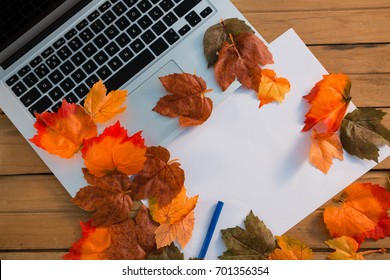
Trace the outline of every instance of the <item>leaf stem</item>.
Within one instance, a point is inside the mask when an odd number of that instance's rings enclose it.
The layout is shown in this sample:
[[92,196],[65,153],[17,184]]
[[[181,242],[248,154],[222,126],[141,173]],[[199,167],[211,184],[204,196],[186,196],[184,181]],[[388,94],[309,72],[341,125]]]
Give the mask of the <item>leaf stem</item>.
[[230,33],[229,32],[229,37],[232,42],[232,45],[237,54],[240,60],[241,59],[242,59],[239,52],[237,48],[232,34]]
[[380,253],[385,254],[387,250],[385,248],[381,248],[376,250],[371,250],[360,252],[358,253],[363,256],[364,255],[366,255],[376,253]]

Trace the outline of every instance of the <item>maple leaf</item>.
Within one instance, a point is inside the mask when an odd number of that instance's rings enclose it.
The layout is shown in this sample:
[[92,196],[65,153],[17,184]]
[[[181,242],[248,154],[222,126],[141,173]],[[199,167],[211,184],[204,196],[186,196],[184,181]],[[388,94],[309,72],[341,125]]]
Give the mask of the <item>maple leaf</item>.
[[344,74],[331,74],[327,75],[324,75],[322,80],[316,83],[309,94],[303,97],[312,105],[306,115],[305,125],[302,131],[307,131],[313,127],[313,126],[322,121],[327,128],[328,133],[336,132],[340,128],[341,122],[345,114],[351,98],[350,93],[351,83],[349,78]]
[[312,250],[306,245],[299,241],[287,236],[276,236],[277,242],[280,248],[276,248],[269,256],[269,259],[274,260],[308,260],[312,259]]
[[71,260],[92,260],[105,259],[105,255],[104,251],[109,247],[112,241],[111,238],[111,233],[109,228],[99,228],[91,226],[91,221],[86,222],[79,222],[82,229],[82,238],[76,242],[72,244],[72,246],[67,254],[63,256],[64,259]]
[[109,120],[126,109],[126,107],[121,107],[127,96],[127,90],[118,90],[112,91],[107,94],[107,90],[102,81],[100,80],[96,83],[95,83],[86,97],[84,102],[84,106],[85,110],[89,113],[95,122],[99,123],[103,123]]
[[82,155],[84,159],[84,162],[90,173],[98,177],[114,172],[117,170],[125,174],[130,175],[135,174],[141,170],[146,159],[145,155],[146,147],[144,144],[144,140],[139,132],[130,137],[127,134],[127,130],[120,126],[120,122],[118,121],[113,125],[106,128],[102,134],[97,137],[85,140],[82,150]]
[[138,212],[135,220],[128,219],[118,224],[112,226],[110,230],[111,230],[112,241],[109,247],[105,251],[106,257],[109,259],[125,259],[140,260],[145,259],[146,255],[152,252],[156,249],[154,232],[158,225],[151,219],[148,209],[142,204]]
[[159,249],[153,252],[146,257],[147,260],[184,260],[184,255],[173,242],[168,246],[166,246]]
[[390,193],[380,186],[369,183],[354,183],[347,187],[342,193],[337,202],[326,207],[323,215],[325,224],[332,237],[350,236],[360,243],[366,238],[378,239],[390,235],[390,218],[388,215],[388,210],[390,207]]
[[356,252],[359,248],[359,244],[356,240],[351,237],[347,236],[343,236],[341,237],[332,239],[324,242],[330,247],[336,251],[329,254],[328,259],[335,260],[365,260],[364,255],[375,253],[384,253],[387,251],[384,249],[374,250],[370,250],[362,252]]
[[261,72],[261,77],[260,84],[258,90],[258,97],[261,102],[259,108],[266,104],[270,103],[277,100],[280,104],[284,100],[285,96],[290,90],[290,82],[286,79],[281,77],[277,77],[276,73],[272,70],[268,69],[262,69]]
[[95,211],[92,217],[92,226],[107,227],[120,222],[128,218],[133,205],[133,202],[129,195],[129,190],[131,182],[128,176],[122,173],[117,172],[100,177],[96,177],[89,173],[87,169],[83,169],[84,177],[90,185],[80,189],[72,200],[75,204],[84,210],[89,211]]
[[157,147],[148,147],[145,154],[146,160],[143,168],[134,179],[131,186],[132,192],[132,197],[137,200],[146,199],[154,197],[158,201],[159,205],[163,206],[171,202],[173,198],[179,194],[183,186],[185,177],[183,169],[180,168],[180,163],[174,161],[169,163],[170,153],[166,148],[159,146]]
[[35,115],[36,119],[34,126],[37,130],[37,134],[29,140],[37,146],[52,154],[65,158],[71,158],[79,151],[84,141],[82,140],[97,136],[97,128],[91,117],[86,113],[82,107],[74,103],[69,103],[64,99],[57,113],[47,112]]
[[208,61],[208,67],[209,67],[215,64],[218,58],[218,53],[222,47],[224,42],[228,42],[231,43],[229,38],[229,34],[233,34],[233,37],[245,32],[250,33],[254,33],[250,27],[243,21],[236,18],[230,18],[219,22],[219,23],[212,26],[207,29],[204,35],[203,42],[204,48],[204,52]]
[[194,209],[197,203],[198,195],[189,199],[186,195],[186,188],[183,186],[180,192],[170,203],[165,206],[160,206],[155,198],[149,199],[149,205],[150,213],[154,221],[158,222],[161,225],[155,230],[157,247],[158,248],[170,245],[173,241],[177,240],[182,248],[186,248],[185,247],[191,238],[195,220],[194,213]]
[[379,151],[378,147],[388,144],[390,140],[390,132],[386,127],[381,124],[381,120],[386,113],[380,110],[373,108],[360,108],[362,109],[357,109],[352,112],[347,114],[342,122],[340,133],[341,142],[343,147],[349,154],[354,155],[362,159],[374,160],[378,163]]
[[312,143],[310,148],[309,161],[314,166],[321,171],[326,174],[330,168],[333,162],[333,158],[337,158],[343,161],[343,152],[341,143],[339,138],[337,134],[331,133],[319,133],[314,129],[311,137]]
[[263,260],[268,259],[268,254],[275,249],[275,240],[272,233],[258,217],[254,215],[252,211],[251,211],[244,221],[245,229],[237,226],[234,228],[230,228],[222,230],[222,238],[227,249],[219,259],[240,260]]
[[234,38],[231,36],[232,43],[224,42],[219,53],[218,59],[214,66],[214,70],[217,82],[224,92],[233,82],[237,78],[241,84],[247,88],[258,91],[261,74],[261,69],[258,64],[263,65],[273,63],[272,56],[267,47],[257,36],[251,33],[244,32]]
[[175,118],[179,117],[179,124],[184,127],[199,125],[203,123],[210,117],[213,107],[213,103],[211,99],[204,95],[211,90],[206,88],[206,82],[200,77],[186,73],[182,73],[180,74],[173,74],[159,78],[165,88],[170,94],[161,98],[153,109],[153,110],[164,116]]

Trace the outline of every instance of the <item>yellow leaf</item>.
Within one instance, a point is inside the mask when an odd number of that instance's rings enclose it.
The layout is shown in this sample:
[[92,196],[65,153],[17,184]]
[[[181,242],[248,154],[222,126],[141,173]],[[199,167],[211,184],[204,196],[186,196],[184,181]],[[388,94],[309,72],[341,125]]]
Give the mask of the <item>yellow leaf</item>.
[[355,252],[359,249],[359,244],[356,240],[351,237],[345,236],[341,236],[343,237],[335,238],[324,242],[330,247],[336,251],[330,254],[329,254],[328,258],[332,260],[362,260],[365,258],[360,254]]
[[277,100],[280,104],[284,100],[285,96],[290,90],[290,82],[286,79],[281,77],[277,77],[275,71],[267,69],[263,69],[261,72],[261,79],[258,92],[258,97],[261,102],[259,108],[266,104],[270,103]]
[[291,238],[287,236],[276,236],[277,241],[280,248],[275,249],[270,255],[268,259],[275,260],[308,260],[312,259],[312,250],[308,246],[297,240]]
[[84,104],[85,109],[91,116],[95,122],[99,123],[103,123],[109,120],[126,109],[126,107],[121,107],[126,99],[128,91],[124,90],[118,90],[112,91],[106,95],[107,90],[102,81],[101,80],[94,84],[89,93],[86,97]]

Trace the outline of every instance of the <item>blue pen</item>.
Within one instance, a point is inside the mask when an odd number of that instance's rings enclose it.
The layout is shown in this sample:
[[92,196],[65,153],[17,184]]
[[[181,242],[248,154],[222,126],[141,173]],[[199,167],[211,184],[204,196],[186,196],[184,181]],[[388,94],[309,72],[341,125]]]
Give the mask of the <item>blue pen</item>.
[[212,238],[217,223],[224,204],[223,202],[219,201],[218,202],[214,212],[208,229],[202,247],[198,256],[198,259],[204,259],[205,257]]

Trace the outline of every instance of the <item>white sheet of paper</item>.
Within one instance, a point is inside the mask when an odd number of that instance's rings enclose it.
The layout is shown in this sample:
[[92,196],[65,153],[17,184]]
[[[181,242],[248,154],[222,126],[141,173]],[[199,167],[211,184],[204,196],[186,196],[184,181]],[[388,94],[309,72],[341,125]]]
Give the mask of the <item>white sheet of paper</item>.
[[[376,165],[373,161],[361,160],[345,152],[343,161],[335,160],[327,176],[309,164],[308,159],[311,132],[301,132],[304,122],[304,116],[309,107],[302,96],[306,95],[326,71],[293,30],[290,29],[269,45],[276,63],[266,68],[274,69],[278,76],[287,78],[291,85],[291,90],[282,104],[274,103],[258,108],[259,102],[254,92],[244,89],[240,89],[215,108],[210,119],[203,125],[186,131],[167,146],[173,158],[178,156],[186,175],[185,184],[188,196],[200,195],[195,212],[196,221],[191,241],[184,250],[185,258],[197,257],[201,247],[214,210],[218,200],[225,203],[207,254],[206,259],[216,259],[226,249],[221,238],[221,229],[238,226],[243,227],[243,220],[251,210],[260,218],[275,235],[281,235],[363,174]],[[381,161],[390,155],[390,149],[386,146],[380,150]],[[356,108],[351,104],[350,111]]]

